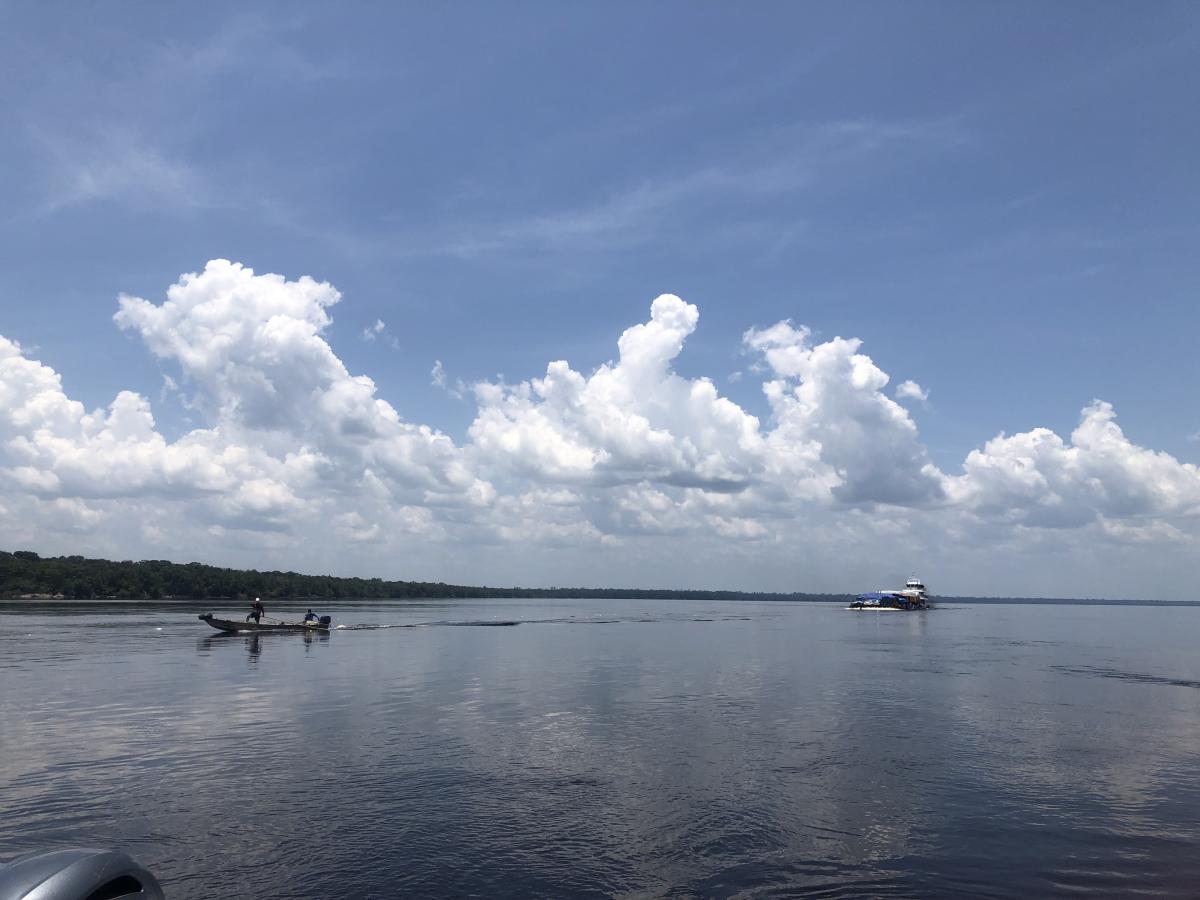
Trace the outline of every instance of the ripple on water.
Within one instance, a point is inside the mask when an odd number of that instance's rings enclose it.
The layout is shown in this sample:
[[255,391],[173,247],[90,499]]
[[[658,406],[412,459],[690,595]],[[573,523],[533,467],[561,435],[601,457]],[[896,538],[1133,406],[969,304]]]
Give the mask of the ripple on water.
[[981,608],[968,615],[870,622],[804,604],[636,603],[373,604],[332,609],[343,628],[333,635],[203,636],[180,609],[28,614],[19,628],[0,629],[0,846],[5,854],[74,844],[125,845],[163,877],[171,897],[459,896],[520,897],[1036,897],[1066,894],[1186,896],[1199,881],[1200,788],[1195,781],[1200,715],[1193,688],[1189,662],[1198,631],[1188,618],[1139,619],[1122,610],[1032,608],[1018,618],[1007,608]]

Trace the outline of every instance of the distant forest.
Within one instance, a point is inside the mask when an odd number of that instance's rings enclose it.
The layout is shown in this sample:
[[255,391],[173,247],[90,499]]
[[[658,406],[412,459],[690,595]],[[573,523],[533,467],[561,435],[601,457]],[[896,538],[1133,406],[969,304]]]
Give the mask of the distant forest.
[[[116,562],[73,556],[43,558],[33,551],[23,550],[12,552],[0,551],[0,599],[137,600],[265,598],[282,600],[380,598],[556,598],[734,600],[846,602],[852,594],[783,593],[693,590],[654,590],[630,588],[511,588],[310,575],[288,572],[226,569],[197,563],[180,564],[162,560]],[[932,597],[938,603],[993,603],[1164,606],[1200,606],[1200,600],[1164,601],[1011,597]]]
[[564,588],[537,589],[488,587],[299,574],[294,572],[238,570],[193,563],[181,564],[163,560],[111,561],[74,556],[43,558],[33,551],[22,550],[14,552],[0,551],[0,598],[47,597],[83,600],[232,599],[252,597],[267,599],[417,598],[597,598],[622,599],[795,600],[831,601],[846,600],[846,595],[816,594],[783,594],[718,591]]

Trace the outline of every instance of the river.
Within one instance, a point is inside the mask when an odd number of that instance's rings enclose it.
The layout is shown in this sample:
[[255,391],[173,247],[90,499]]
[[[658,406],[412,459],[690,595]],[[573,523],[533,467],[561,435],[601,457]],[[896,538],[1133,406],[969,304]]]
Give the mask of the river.
[[0,604],[0,862],[23,852],[79,845],[125,848],[158,875],[171,898],[483,897],[902,897],[1195,896],[1200,880],[1200,610],[1191,608],[947,604],[928,613],[853,613],[825,603],[462,600],[438,602],[345,602],[319,608],[345,627],[327,635],[221,636],[195,618],[219,604]]

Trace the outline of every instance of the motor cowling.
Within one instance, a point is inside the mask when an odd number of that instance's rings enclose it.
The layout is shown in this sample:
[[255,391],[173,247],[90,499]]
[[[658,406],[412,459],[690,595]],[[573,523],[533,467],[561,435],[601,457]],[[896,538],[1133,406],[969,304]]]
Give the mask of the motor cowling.
[[120,851],[80,848],[34,853],[19,857],[0,867],[0,900],[134,900],[165,900],[165,896],[156,878],[126,853]]

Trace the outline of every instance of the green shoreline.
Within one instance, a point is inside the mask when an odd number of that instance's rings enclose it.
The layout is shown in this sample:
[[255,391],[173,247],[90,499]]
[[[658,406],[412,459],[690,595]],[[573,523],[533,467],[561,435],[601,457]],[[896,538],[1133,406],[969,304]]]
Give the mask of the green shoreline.
[[[311,601],[397,599],[596,599],[777,601],[843,603],[853,594],[756,592],[715,590],[676,590],[621,588],[508,588],[311,575],[289,572],[227,569],[198,563],[181,564],[163,560],[113,561],[76,556],[42,557],[32,551],[0,551],[0,601],[23,603],[84,602],[140,602],[237,601],[256,596],[273,601]],[[1003,597],[942,597],[936,597],[937,602],[1157,606],[1200,606],[1200,601],[1156,601],[1127,599]]]
[[786,594],[731,591],[618,589],[614,588],[509,588],[409,581],[339,577],[275,571],[238,570],[195,563],[181,564],[163,560],[113,561],[72,556],[43,558],[32,551],[0,552],[0,598],[8,600],[50,601],[61,600],[236,600],[255,596],[273,600],[334,600],[338,599],[499,598],[704,599],[714,600],[781,599],[825,601],[843,600],[846,595],[826,594]]

